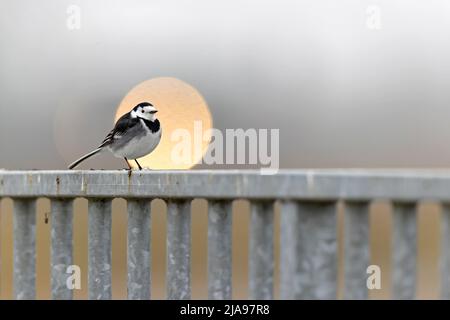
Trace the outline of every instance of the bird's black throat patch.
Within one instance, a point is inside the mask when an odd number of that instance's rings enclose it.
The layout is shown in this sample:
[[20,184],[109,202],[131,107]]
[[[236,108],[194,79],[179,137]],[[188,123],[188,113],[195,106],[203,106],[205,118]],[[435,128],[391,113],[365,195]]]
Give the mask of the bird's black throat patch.
[[160,128],[160,123],[158,119],[154,120],[156,121],[152,121],[145,119],[141,118],[139,119],[143,120],[148,129],[153,133],[156,133]]

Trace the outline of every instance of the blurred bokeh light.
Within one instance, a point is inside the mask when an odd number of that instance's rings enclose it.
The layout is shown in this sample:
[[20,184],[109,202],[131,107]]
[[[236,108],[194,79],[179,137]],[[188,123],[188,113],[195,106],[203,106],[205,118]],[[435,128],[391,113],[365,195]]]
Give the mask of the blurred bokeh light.
[[[157,148],[150,154],[139,160],[141,165],[152,169],[187,169],[192,167],[199,162],[208,148],[210,139],[203,140],[203,136],[212,126],[212,121],[208,106],[199,92],[194,88],[188,84],[180,80],[168,77],[151,79],[143,82],[134,87],[125,97],[120,104],[116,113],[116,120],[129,111],[134,106],[142,102],[150,102],[158,109],[157,117],[160,121],[162,128],[162,136],[161,141]],[[190,155],[185,157],[183,162],[176,161],[177,159],[172,157],[172,149],[181,141],[172,139],[172,134],[177,130],[185,130],[184,132],[189,133],[189,142]],[[203,142],[199,146],[202,152],[195,152],[194,139],[194,134],[201,136]],[[202,132],[197,133],[195,132],[195,122],[201,123]],[[129,161],[132,166],[138,167],[133,161]]]

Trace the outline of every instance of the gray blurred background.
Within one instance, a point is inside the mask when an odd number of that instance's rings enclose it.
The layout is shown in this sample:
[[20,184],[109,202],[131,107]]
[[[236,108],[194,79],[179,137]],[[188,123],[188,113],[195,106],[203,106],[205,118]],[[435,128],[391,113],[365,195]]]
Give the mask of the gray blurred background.
[[[196,0],[171,1],[51,0],[40,1],[20,0],[0,0],[0,168],[63,169],[67,164],[67,157],[76,157],[98,144],[111,127],[117,106],[128,91],[141,81],[160,76],[176,77],[196,87],[209,104],[216,128],[280,128],[280,167],[447,167],[450,162],[450,127],[447,122],[450,117],[450,4],[447,0],[345,1],[324,0],[304,1],[226,1]],[[69,5],[79,5],[81,16],[81,29],[70,30],[67,26]],[[371,8],[375,5],[379,10],[379,28],[370,28]],[[117,161],[106,156],[101,162],[105,168],[117,166]],[[60,154],[70,146],[71,155]]]

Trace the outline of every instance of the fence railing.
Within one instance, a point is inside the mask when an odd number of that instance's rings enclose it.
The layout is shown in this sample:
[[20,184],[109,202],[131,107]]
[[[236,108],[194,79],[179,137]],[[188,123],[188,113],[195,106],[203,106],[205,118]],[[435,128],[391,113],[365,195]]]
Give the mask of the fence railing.
[[231,233],[232,227],[231,204],[234,199],[248,199],[251,204],[251,215],[249,239],[249,299],[273,299],[274,262],[273,243],[273,203],[278,200],[281,206],[280,243],[280,298],[285,299],[335,299],[337,291],[337,255],[336,204],[339,199],[345,202],[344,264],[345,268],[344,298],[364,299],[368,297],[366,270],[369,264],[369,204],[376,199],[390,200],[393,206],[392,279],[393,298],[414,298],[416,277],[416,205],[421,200],[439,201],[443,204],[441,270],[442,298],[450,298],[450,197],[450,172],[425,171],[310,170],[281,171],[275,175],[262,175],[257,171],[136,171],[130,173],[123,171],[0,171],[0,198],[11,197],[14,203],[14,295],[16,299],[35,299],[35,207],[37,198],[44,197],[51,199],[51,286],[53,299],[72,299],[72,291],[66,287],[66,267],[72,264],[73,249],[72,242],[73,214],[72,203],[75,198],[82,197],[89,200],[88,268],[89,299],[111,299],[111,201],[115,198],[126,198],[128,205],[128,298],[133,299],[150,299],[150,199],[162,198],[167,204],[167,299],[190,299],[190,203],[195,197],[208,200],[208,294],[210,299],[231,299]]

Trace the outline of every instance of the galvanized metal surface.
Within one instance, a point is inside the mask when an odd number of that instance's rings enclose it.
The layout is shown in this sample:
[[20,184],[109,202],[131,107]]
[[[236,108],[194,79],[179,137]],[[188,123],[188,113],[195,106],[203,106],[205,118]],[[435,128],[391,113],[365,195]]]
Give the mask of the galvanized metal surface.
[[416,203],[393,203],[393,235],[391,252],[392,256],[392,266],[393,270],[392,283],[392,299],[414,299],[416,295],[416,274],[417,240]]
[[191,295],[190,271],[191,243],[191,215],[190,210],[191,200],[169,200],[167,203],[167,299],[174,300],[190,299]]
[[259,171],[134,171],[130,176],[126,170],[119,171],[0,171],[0,196],[23,197],[78,197],[138,197],[230,199],[243,198],[249,199],[324,200],[342,199],[347,200],[361,200],[386,199],[409,202],[425,199],[432,200],[450,201],[450,171],[419,171],[397,170],[390,171],[364,170],[281,170],[277,175],[261,175]]
[[368,298],[367,277],[367,269],[370,264],[369,231],[369,212],[370,202],[345,202],[344,231],[344,290],[344,299],[355,299],[362,300]]
[[231,287],[232,279],[231,251],[232,237],[232,201],[213,201],[209,202],[208,206],[208,295],[209,299],[231,299],[232,295]]
[[273,299],[273,279],[274,265],[273,240],[274,226],[273,222],[274,218],[274,203],[271,201],[252,201],[251,204],[250,241],[249,250],[249,299]]
[[73,265],[73,246],[72,242],[73,218],[73,199],[52,199],[51,202],[51,252],[51,271],[52,293],[52,299],[59,300],[69,300],[73,298],[73,290],[68,286],[67,281],[71,274],[67,272],[69,266]]
[[150,226],[151,219],[150,210],[150,200],[140,200],[130,199],[127,204],[128,208],[128,231],[127,262],[128,268],[127,287],[128,299],[133,300],[146,300],[150,299],[151,290],[150,283],[150,235],[151,237]]
[[416,204],[422,200],[435,200],[443,202],[442,228],[441,289],[443,298],[450,299],[450,256],[448,248],[450,241],[450,208],[450,172],[444,171],[313,170],[281,171],[275,176],[260,175],[259,171],[135,171],[130,175],[124,171],[0,171],[0,197],[12,197],[14,201],[14,294],[17,299],[33,299],[35,295],[35,202],[38,197],[49,197],[52,201],[51,223],[52,229],[52,297],[56,299],[72,299],[72,293],[65,285],[68,275],[65,271],[72,262],[72,200],[76,197],[84,197],[89,199],[89,267],[88,274],[90,299],[111,299],[111,199],[124,196],[128,201],[128,298],[133,299],[150,299],[150,200],[156,197],[166,199],[168,206],[167,255],[167,291],[169,299],[190,299],[190,201],[194,198],[209,199],[208,256],[208,292],[210,299],[231,299],[231,204],[233,199],[248,198],[252,205],[249,260],[249,298],[273,299],[273,200],[282,200],[280,269],[281,277],[281,299],[336,299],[337,280],[336,200],[346,200],[344,240],[345,282],[344,297],[351,299],[367,299],[366,269],[369,264],[369,233],[368,210],[370,201],[380,199],[393,200],[392,281],[392,297],[398,299],[411,299],[415,297],[416,270]]
[[101,199],[91,199],[88,204],[89,218],[89,259],[88,263],[89,269],[88,275],[89,299],[94,300],[104,300],[111,299],[112,294],[111,281],[111,229],[112,225],[111,206],[111,200]]
[[282,203],[281,224],[281,251],[280,255],[281,299],[336,299],[337,289],[337,246],[336,223],[336,203],[305,203],[286,201]]
[[18,300],[25,300],[34,299],[36,291],[35,288],[35,270],[36,252],[35,243],[36,201],[33,199],[15,199],[14,204],[14,259],[14,297]]

